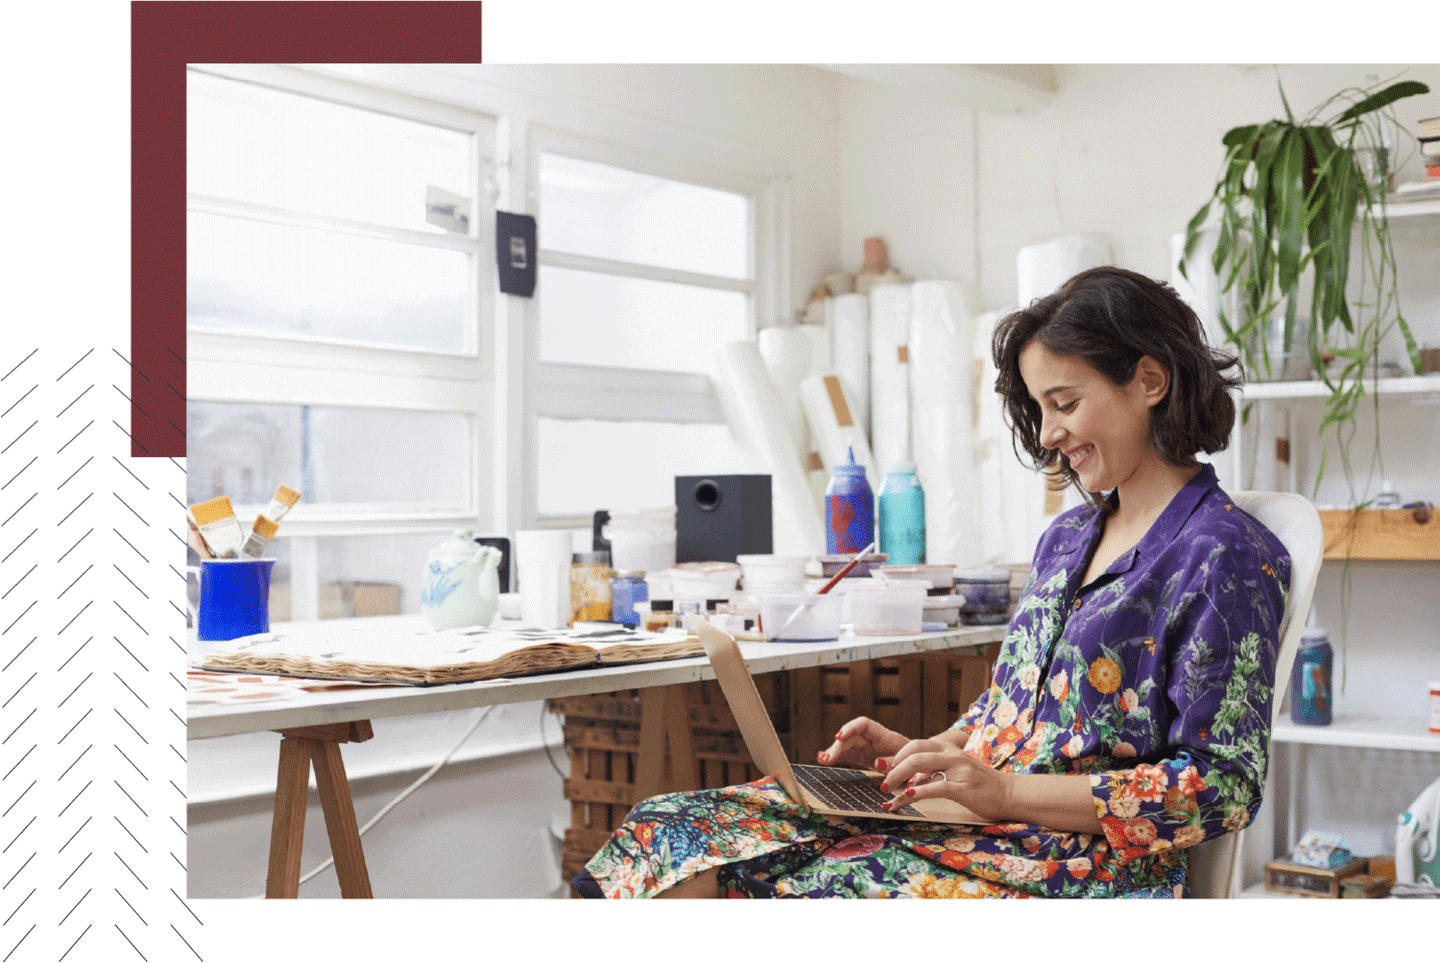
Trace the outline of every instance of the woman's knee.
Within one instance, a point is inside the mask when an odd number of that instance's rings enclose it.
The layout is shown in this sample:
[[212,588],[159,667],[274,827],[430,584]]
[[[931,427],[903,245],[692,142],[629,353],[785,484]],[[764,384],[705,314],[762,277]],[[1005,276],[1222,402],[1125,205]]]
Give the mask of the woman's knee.
[[661,898],[718,899],[718,871],[714,869],[709,869],[674,886],[660,892],[657,896]]

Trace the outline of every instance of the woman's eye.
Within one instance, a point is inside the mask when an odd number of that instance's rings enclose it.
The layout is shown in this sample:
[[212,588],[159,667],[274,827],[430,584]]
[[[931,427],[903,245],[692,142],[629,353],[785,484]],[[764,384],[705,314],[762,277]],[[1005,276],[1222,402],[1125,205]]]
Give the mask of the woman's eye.
[[1064,405],[1057,406],[1056,410],[1062,413],[1068,413],[1073,410],[1078,402],[1076,401],[1072,401]]

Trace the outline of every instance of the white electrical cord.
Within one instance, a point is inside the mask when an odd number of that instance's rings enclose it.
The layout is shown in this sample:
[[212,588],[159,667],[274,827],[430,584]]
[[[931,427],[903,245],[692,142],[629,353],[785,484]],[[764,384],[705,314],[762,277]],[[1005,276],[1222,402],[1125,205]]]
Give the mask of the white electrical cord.
[[[428,770],[377,812],[359,831],[360,836],[364,835],[397,805],[422,785],[450,760],[495,707],[491,705],[479,709],[475,717],[466,730],[447,753]],[[333,865],[334,859],[333,855],[309,872],[300,877],[296,886],[305,883]],[[259,894],[251,899],[264,899],[266,894]]]

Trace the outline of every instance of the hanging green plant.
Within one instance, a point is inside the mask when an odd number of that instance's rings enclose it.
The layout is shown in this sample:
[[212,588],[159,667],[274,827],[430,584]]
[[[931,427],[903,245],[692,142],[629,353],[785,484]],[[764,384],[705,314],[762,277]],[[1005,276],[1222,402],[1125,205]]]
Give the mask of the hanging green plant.
[[[1418,345],[1398,307],[1396,265],[1386,214],[1385,123],[1395,124],[1389,106],[1400,99],[1430,91],[1418,81],[1402,81],[1380,88],[1351,88],[1341,91],[1297,121],[1280,87],[1285,118],[1233,128],[1224,135],[1225,161],[1213,194],[1188,222],[1182,271],[1205,231],[1214,229],[1217,236],[1212,262],[1224,295],[1233,292],[1234,308],[1227,310],[1223,296],[1218,319],[1228,342],[1236,347],[1252,377],[1272,374],[1272,347],[1264,326],[1283,321],[1280,351],[1287,358],[1299,324],[1312,370],[1330,389],[1319,433],[1333,432],[1353,491],[1348,449],[1367,375],[1378,380],[1381,339],[1398,326],[1415,370],[1421,369]],[[1308,324],[1301,319],[1302,276],[1310,272]],[[1377,163],[1379,178],[1368,177],[1360,156],[1367,150]],[[1346,294],[1354,267],[1360,290],[1353,304]],[[1323,448],[1314,491],[1324,473],[1327,449]],[[1356,264],[1351,261],[1352,234],[1360,247]],[[1332,118],[1321,120],[1322,113],[1339,108]]]

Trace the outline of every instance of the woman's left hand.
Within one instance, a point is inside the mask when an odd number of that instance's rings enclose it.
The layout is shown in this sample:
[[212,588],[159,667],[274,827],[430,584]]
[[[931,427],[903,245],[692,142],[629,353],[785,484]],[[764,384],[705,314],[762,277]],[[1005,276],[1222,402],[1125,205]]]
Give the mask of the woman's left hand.
[[[950,742],[927,739],[911,741],[895,755],[881,789],[904,796],[899,804],[931,798],[950,798],[969,808],[984,819],[998,823],[1010,818],[1011,794],[1014,775],[989,768],[976,757]],[[944,780],[934,777],[935,773],[944,773]]]

